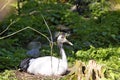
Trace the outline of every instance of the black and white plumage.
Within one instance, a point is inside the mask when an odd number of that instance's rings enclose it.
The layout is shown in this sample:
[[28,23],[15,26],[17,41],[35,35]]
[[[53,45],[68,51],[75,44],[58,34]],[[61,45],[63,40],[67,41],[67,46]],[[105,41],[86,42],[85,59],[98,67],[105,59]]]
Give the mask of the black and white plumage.
[[22,60],[19,66],[21,72],[22,71],[27,71],[28,66],[29,68],[30,59],[33,59],[31,58],[26,58],[28,59],[24,59],[23,62]]
[[[26,64],[20,64],[20,70],[27,71],[29,73],[35,74],[35,75],[39,74],[47,76],[55,75],[56,76],[61,75],[65,73],[66,73],[66,72],[68,68],[67,58],[65,52],[63,48],[63,43],[66,43],[64,42],[71,44],[69,45],[73,45],[72,43],[67,40],[65,34],[62,34],[58,36],[57,41],[59,49],[60,49],[61,59],[53,56],[50,56],[40,57],[32,59],[27,59]],[[24,65],[29,64],[26,66]],[[24,61],[20,62],[23,63],[23,62]],[[22,68],[23,67],[25,68]]]

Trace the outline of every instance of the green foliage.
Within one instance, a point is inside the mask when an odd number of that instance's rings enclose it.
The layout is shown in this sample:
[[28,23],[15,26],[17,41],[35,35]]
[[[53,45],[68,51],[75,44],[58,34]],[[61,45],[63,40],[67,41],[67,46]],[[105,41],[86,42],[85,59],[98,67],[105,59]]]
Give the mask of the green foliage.
[[91,47],[90,49],[86,51],[80,50],[76,53],[77,59],[79,59],[83,61],[87,61],[92,59],[95,60],[96,60],[100,63],[104,64],[106,66],[107,70],[106,71],[106,75],[105,75],[107,79],[114,80],[119,80],[120,72],[120,65],[119,67],[120,61],[119,59],[120,55],[120,47],[112,48],[113,47],[106,48],[102,49],[104,48],[96,48],[92,46]]
[[[0,70],[8,69],[15,68],[13,69],[18,68],[18,66],[21,60],[27,57],[25,53],[25,50],[21,48],[16,48],[16,51],[14,48],[14,51],[7,50],[3,48],[0,50],[0,64],[1,62],[0,66]],[[10,49],[11,49],[11,48],[10,47]]]
[[[84,18],[79,16],[75,17],[71,16],[71,15],[66,18],[66,20],[69,19],[74,23],[70,25],[73,29],[74,27],[74,33],[72,37],[76,40],[75,43],[75,48],[78,49],[82,49],[89,48],[91,44],[92,45],[96,47],[108,47],[110,45],[115,45],[113,46],[120,44],[119,32],[120,30],[119,25],[120,27],[119,23],[120,21],[118,16],[120,16],[119,11],[113,11],[115,12],[110,12],[105,14],[102,16],[101,17],[101,18],[97,20]],[[73,17],[75,20],[72,21]]]
[[[89,48],[90,45],[92,45],[96,47],[107,47],[111,44],[120,44],[119,41],[120,38],[119,33],[119,15],[119,11],[115,12],[106,12],[106,10],[101,16],[101,12],[98,19],[96,20],[95,20],[91,18],[88,19],[78,15],[77,13],[74,13],[69,10],[70,9],[70,5],[69,4],[55,3],[44,3],[46,2],[41,3],[38,1],[28,1],[22,6],[21,13],[20,15],[15,15],[15,14],[10,17],[6,21],[2,23],[1,28],[1,30],[4,30],[7,25],[9,25],[12,19],[13,20],[17,18],[18,20],[19,18],[18,22],[17,22],[10,27],[8,31],[5,33],[6,35],[16,31],[17,30],[18,30],[25,27],[30,26],[47,35],[49,34],[47,29],[45,25],[41,16],[41,14],[44,16],[52,32],[56,31],[56,25],[61,24],[63,24],[67,26],[68,27],[72,28],[75,34],[74,36],[73,34],[74,39],[76,39],[75,46],[76,49],[80,49]],[[30,30],[27,30],[13,36],[16,38],[17,38],[19,44],[24,45],[38,36],[42,36]],[[47,41],[43,38],[40,40],[45,42]],[[99,7],[103,4],[104,6],[104,2],[102,3],[99,2],[100,6]],[[78,48],[77,45],[77,44],[80,44]],[[30,4],[33,3],[35,4]],[[104,11],[104,10],[100,10],[103,11]],[[98,14],[100,13],[95,13]],[[105,9],[104,7],[103,9]],[[99,10],[98,8],[97,10]]]
[[4,70],[6,71],[2,73],[0,73],[0,80],[17,80],[13,71]]
[[95,17],[99,17],[107,12],[108,12],[110,4],[109,2],[105,0],[101,0],[98,2],[97,0],[93,0],[93,2],[92,0],[89,6],[89,7],[91,11],[92,16]]
[[118,47],[119,48],[114,48],[110,47],[112,48],[108,48],[102,49],[104,48],[98,48],[98,49],[92,46],[91,46],[89,50],[85,51],[81,50],[76,53],[76,56],[84,60],[85,58],[85,60],[96,59],[94,60],[98,59],[96,60],[103,60],[101,61],[112,59],[110,58],[116,56],[118,57],[118,58],[120,57],[116,55],[119,55],[120,54],[119,50],[120,52],[120,48]]

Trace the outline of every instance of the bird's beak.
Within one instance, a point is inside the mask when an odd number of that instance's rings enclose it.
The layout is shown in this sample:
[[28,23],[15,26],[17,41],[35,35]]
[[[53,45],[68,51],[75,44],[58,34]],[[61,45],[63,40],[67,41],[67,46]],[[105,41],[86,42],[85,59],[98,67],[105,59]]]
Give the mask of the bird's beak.
[[74,45],[69,41],[67,39],[66,43],[70,44],[72,46]]
[[19,71],[21,71],[20,67],[18,70]]

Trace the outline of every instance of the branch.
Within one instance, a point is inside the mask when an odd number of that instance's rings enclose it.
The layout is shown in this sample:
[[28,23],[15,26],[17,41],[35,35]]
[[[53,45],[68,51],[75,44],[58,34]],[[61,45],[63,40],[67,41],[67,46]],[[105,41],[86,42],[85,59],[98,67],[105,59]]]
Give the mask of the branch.
[[1,35],[9,29],[11,25],[18,21],[18,20],[19,19],[15,20],[11,23],[9,24],[7,28],[0,33],[0,35]]
[[30,29],[36,32],[46,38],[49,42],[50,43],[51,42],[49,38],[45,35],[37,30],[31,27],[27,27]]
[[29,29],[30,29],[38,33],[39,34],[40,34],[44,37],[50,42],[51,42],[47,36],[42,33],[31,27],[26,27],[24,28],[19,30],[11,34],[1,37],[0,36],[0,40],[14,35],[24,30]]
[[51,54],[52,57],[53,44],[53,41],[52,34],[48,25],[44,17],[42,16],[44,15],[41,15],[45,23],[45,24],[47,27],[50,34],[51,41],[50,42]]
[[50,34],[51,40],[53,43],[53,39],[52,34],[48,25],[44,17],[42,16],[44,15],[41,15],[45,23],[45,24],[47,27]]

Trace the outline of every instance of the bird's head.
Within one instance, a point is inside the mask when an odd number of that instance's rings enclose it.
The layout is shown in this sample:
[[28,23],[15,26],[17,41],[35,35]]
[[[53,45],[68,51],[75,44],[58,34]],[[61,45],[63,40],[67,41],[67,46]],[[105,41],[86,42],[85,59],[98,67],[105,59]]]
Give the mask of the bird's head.
[[71,42],[66,39],[66,34],[64,33],[60,33],[60,34],[57,39],[57,43],[59,44],[60,43],[64,44],[62,43],[67,43],[71,45],[73,45]]

